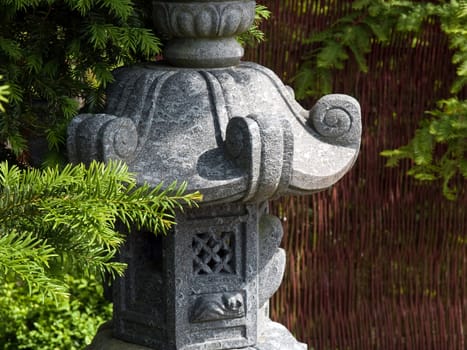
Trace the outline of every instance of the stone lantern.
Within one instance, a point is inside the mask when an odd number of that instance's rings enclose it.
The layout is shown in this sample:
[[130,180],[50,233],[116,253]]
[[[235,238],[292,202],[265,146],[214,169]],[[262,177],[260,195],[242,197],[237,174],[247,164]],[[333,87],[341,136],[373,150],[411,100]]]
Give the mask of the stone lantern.
[[127,274],[113,285],[114,314],[111,326],[101,329],[89,349],[219,350],[223,349],[272,350],[304,350],[307,346],[297,341],[284,326],[271,321],[268,316],[268,300],[280,285],[285,267],[285,253],[279,246],[282,236],[280,219],[268,214],[267,200],[289,194],[308,194],[330,187],[350,169],[358,155],[361,132],[360,109],[357,100],[345,95],[328,95],[319,100],[311,111],[304,110],[295,100],[293,92],[271,70],[254,63],[240,61],[244,51],[234,38],[248,29],[254,19],[255,1],[245,0],[157,1],[153,2],[155,26],[159,34],[169,40],[164,53],[165,61],[121,68],[115,71],[115,82],[108,91],[106,113],[78,115],[69,126],[68,151],[72,163],[115,159],[125,161],[141,182],[157,185],[161,182],[188,181],[190,191],[200,190],[204,198],[200,208],[180,212],[171,233],[163,237],[146,232],[131,232],[120,255],[121,261],[128,263]]

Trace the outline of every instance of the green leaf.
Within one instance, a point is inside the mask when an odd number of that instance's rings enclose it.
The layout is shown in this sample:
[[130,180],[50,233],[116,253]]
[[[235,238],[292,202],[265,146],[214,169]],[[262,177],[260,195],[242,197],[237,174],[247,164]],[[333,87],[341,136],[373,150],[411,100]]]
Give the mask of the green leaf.
[[413,151],[413,156],[414,160],[417,165],[429,165],[432,161],[432,154],[434,146],[432,133],[431,135],[429,128],[425,127],[424,128],[418,129],[414,138],[411,143]]
[[101,86],[104,88],[110,83],[114,81],[114,78],[111,71],[111,67],[109,67],[104,63],[98,63],[92,68],[99,86]]
[[450,93],[456,94],[460,92],[466,85],[467,87],[467,76],[460,76],[462,77],[458,77],[454,82],[450,90],[452,92]]
[[352,9],[357,10],[362,10],[371,5],[374,0],[356,0],[352,2]]
[[344,66],[344,61],[349,57],[343,45],[335,41],[327,41],[324,46],[317,55],[317,59],[316,64],[318,68],[333,68],[342,69]]
[[76,4],[72,5],[72,7],[73,9],[79,11],[82,16],[83,16],[87,15],[90,10],[95,6],[96,2],[95,0],[79,0],[75,1],[72,1]]
[[0,36],[0,51],[2,51],[8,56],[14,60],[18,60],[22,58],[22,51],[20,47],[19,43],[11,39],[8,39]]
[[117,1],[113,0],[100,0],[101,6],[107,8],[111,14],[124,21],[128,19],[128,17],[132,14],[133,10],[132,4],[131,0],[121,0]]
[[39,73],[43,67],[43,61],[41,56],[37,54],[33,53],[30,53],[25,56],[25,63],[26,67],[30,73]]
[[[9,89],[9,85],[0,85],[0,112],[5,112],[5,109],[3,105],[4,103],[8,103],[8,99],[7,97],[10,93]],[[0,75],[0,82],[2,78]]]
[[387,167],[394,167],[399,165],[399,161],[402,159],[406,158],[410,158],[410,152],[408,152],[408,148],[406,147],[401,147],[401,148],[393,150],[385,150],[381,152],[380,153],[381,156],[386,157],[388,158],[386,164]]
[[237,41],[243,46],[248,46],[253,47],[257,44],[265,40],[264,33],[261,31],[260,26],[261,22],[270,18],[271,12],[265,6],[257,4],[255,8],[255,17],[254,22],[247,32],[241,34],[237,37]]
[[465,158],[460,160],[458,165],[459,169],[460,172],[462,176],[466,179],[467,179],[467,158],[466,160]]
[[43,296],[55,298],[67,295],[65,285],[60,281],[46,275],[45,270],[49,267],[49,263],[56,255],[53,248],[44,241],[30,232],[18,232],[14,230],[8,232],[0,230],[0,281],[4,280],[1,277],[13,273],[27,283],[30,291],[35,290],[40,291]]
[[457,71],[457,75],[462,76],[467,76],[467,59],[466,59],[458,66]]
[[111,24],[107,24],[91,23],[87,29],[90,35],[89,38],[90,43],[97,49],[105,49],[110,36],[109,33],[115,28]]
[[372,22],[374,21],[365,20],[364,23],[368,25],[372,32],[376,37],[379,42],[383,42],[384,43],[388,41],[390,37],[391,33],[391,29],[387,26],[380,22],[378,23]]
[[365,59],[363,50],[357,48],[353,46],[350,47],[350,48],[359,67],[360,71],[367,73],[368,71],[368,67],[366,63],[366,59]]
[[303,65],[296,76],[294,77],[295,87],[295,94],[298,99],[302,99],[306,97],[307,96],[307,92],[310,86],[312,86],[314,77],[313,69],[311,67]]

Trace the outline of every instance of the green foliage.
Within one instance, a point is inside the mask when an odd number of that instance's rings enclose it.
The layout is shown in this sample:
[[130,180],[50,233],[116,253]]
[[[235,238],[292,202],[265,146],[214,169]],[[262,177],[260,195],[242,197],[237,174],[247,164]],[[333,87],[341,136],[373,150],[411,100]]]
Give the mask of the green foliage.
[[270,18],[271,13],[265,6],[257,4],[255,10],[256,10],[254,23],[246,33],[240,35],[237,39],[243,46],[253,46],[258,43],[265,40],[264,34],[259,27],[262,21]]
[[323,31],[312,35],[307,41],[313,48],[306,58],[295,79],[297,97],[318,96],[331,92],[333,73],[344,68],[347,60],[351,59],[356,62],[361,72],[366,73],[368,69],[365,56],[372,50],[373,44],[390,45],[393,38],[406,38],[408,47],[421,43],[419,36],[425,23],[439,23],[444,34],[448,36],[451,48],[453,52],[452,63],[457,66],[457,78],[451,89],[453,96],[448,100],[439,102],[439,109],[427,113],[432,116],[431,120],[423,122],[410,143],[396,150],[382,152],[382,155],[389,157],[388,165],[396,165],[401,158],[413,159],[414,165],[409,174],[420,180],[431,180],[442,179],[444,193],[449,200],[455,198],[456,189],[450,185],[453,179],[460,175],[467,179],[465,168],[467,160],[467,130],[465,126],[465,108],[467,101],[459,99],[457,95],[467,84],[467,6],[465,2],[456,0],[435,2],[425,2],[398,0],[357,0],[352,2],[350,12],[340,18]]
[[58,298],[66,295],[67,285],[62,276],[67,273],[83,276],[106,274],[114,276],[123,274],[125,265],[112,260],[125,239],[115,226],[117,221],[126,227],[145,228],[156,233],[166,233],[168,228],[173,224],[175,210],[182,210],[184,205],[192,206],[202,197],[197,193],[184,195],[186,184],[179,186],[175,183],[162,190],[162,185],[152,189],[145,185],[137,187],[135,177],[129,173],[125,164],[111,162],[107,165],[94,162],[88,167],[81,165],[74,166],[68,165],[62,169],[54,168],[21,170],[4,162],[0,164],[0,281],[15,281],[20,280],[27,285],[30,291],[38,292],[44,297]]
[[[5,108],[3,107],[3,103],[7,103],[8,102],[8,98],[7,97],[9,94],[9,86],[7,85],[0,85],[0,112],[5,112]],[[0,81],[2,81],[3,77],[1,75],[0,77]]]
[[69,287],[68,291],[69,297],[60,299],[57,303],[48,299],[44,300],[39,292],[35,292],[31,295],[26,285],[19,282],[0,282],[0,342],[2,350],[16,350],[20,349],[37,350],[53,350],[58,349],[77,350],[82,349],[91,342],[100,324],[110,319],[112,315],[112,305],[102,297],[103,291],[102,284],[94,278],[80,279],[65,275],[65,281]]
[[112,79],[111,70],[117,66],[151,58],[160,52],[160,42],[146,25],[144,14],[147,13],[147,2],[142,1],[137,5],[128,0],[0,0],[0,74],[4,76],[10,88],[10,102],[6,107],[6,111],[0,111],[0,142],[8,144],[17,155],[26,149],[27,145],[26,139],[35,135],[45,135],[52,140],[52,148],[62,144],[64,140],[64,128],[81,107],[88,111],[95,111],[102,107],[104,100],[104,88]]
[[300,69],[296,77],[296,94],[299,99],[308,96],[317,96],[332,92],[332,71],[341,70],[345,67],[345,62],[351,58],[357,62],[360,71],[364,72],[368,71],[365,55],[369,53],[375,43],[384,44],[389,44],[392,36],[395,31],[415,34],[419,31],[424,20],[433,14],[435,8],[431,4],[408,1],[366,0],[356,0],[351,5],[351,11],[337,20],[325,30],[311,35],[304,43],[313,44],[313,49],[305,58],[305,62]]
[[452,92],[457,93],[461,91],[461,89],[467,85],[467,3],[464,1],[451,1],[451,6],[445,5],[443,13],[439,15],[442,16],[442,30],[448,35],[450,42],[450,46],[454,51],[452,62],[457,65],[457,78],[452,87]]
[[457,175],[467,178],[467,159],[466,155],[467,145],[467,102],[453,98],[448,100],[439,101],[439,109],[428,112],[433,117],[429,120],[425,120],[417,131],[410,143],[395,150],[388,150],[380,153],[388,158],[387,166],[396,166],[401,159],[409,158],[414,161],[414,165],[407,173],[419,180],[425,181],[442,180],[443,193],[449,199],[455,199],[458,189],[453,183]]

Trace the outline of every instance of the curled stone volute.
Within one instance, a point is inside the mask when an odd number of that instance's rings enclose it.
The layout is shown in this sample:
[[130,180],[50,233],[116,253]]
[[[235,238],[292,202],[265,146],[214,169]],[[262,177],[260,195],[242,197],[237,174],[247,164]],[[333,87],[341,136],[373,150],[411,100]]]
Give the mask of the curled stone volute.
[[322,137],[323,141],[344,146],[353,145],[359,142],[361,133],[360,112],[360,107],[358,102],[353,98],[347,95],[339,94],[331,94],[323,97],[317,102],[310,112],[307,124],[311,127]]
[[[244,61],[240,66],[209,70],[187,69],[180,70],[166,65],[142,66],[118,69],[115,73],[118,84],[112,85],[107,94],[106,114],[89,115],[85,114],[77,116],[70,125],[68,145],[70,160],[75,163],[95,159],[103,161],[114,159],[125,161],[141,182],[145,181],[155,186],[162,181],[188,180],[191,190],[201,190],[205,202],[261,202],[280,195],[312,193],[330,187],[351,168],[359,152],[361,127],[360,108],[356,100],[346,95],[326,95],[308,112],[296,103],[292,94],[269,69]],[[178,141],[171,135],[180,135],[184,142]],[[179,100],[178,93],[184,94]]]
[[103,113],[101,114],[82,114],[75,117],[68,127],[68,138],[67,142],[68,154],[71,162],[76,163],[82,162],[87,163],[90,159],[94,159],[102,161],[119,160],[127,162],[132,160],[137,149],[138,143],[138,135],[135,124],[130,118],[120,117]]

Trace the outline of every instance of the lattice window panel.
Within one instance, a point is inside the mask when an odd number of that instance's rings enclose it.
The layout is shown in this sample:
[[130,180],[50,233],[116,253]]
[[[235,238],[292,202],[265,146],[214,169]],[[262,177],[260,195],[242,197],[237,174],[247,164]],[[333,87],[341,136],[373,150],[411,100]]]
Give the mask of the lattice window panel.
[[235,274],[235,236],[234,232],[214,232],[210,233],[204,233],[193,235],[193,269],[195,275],[222,274]]

